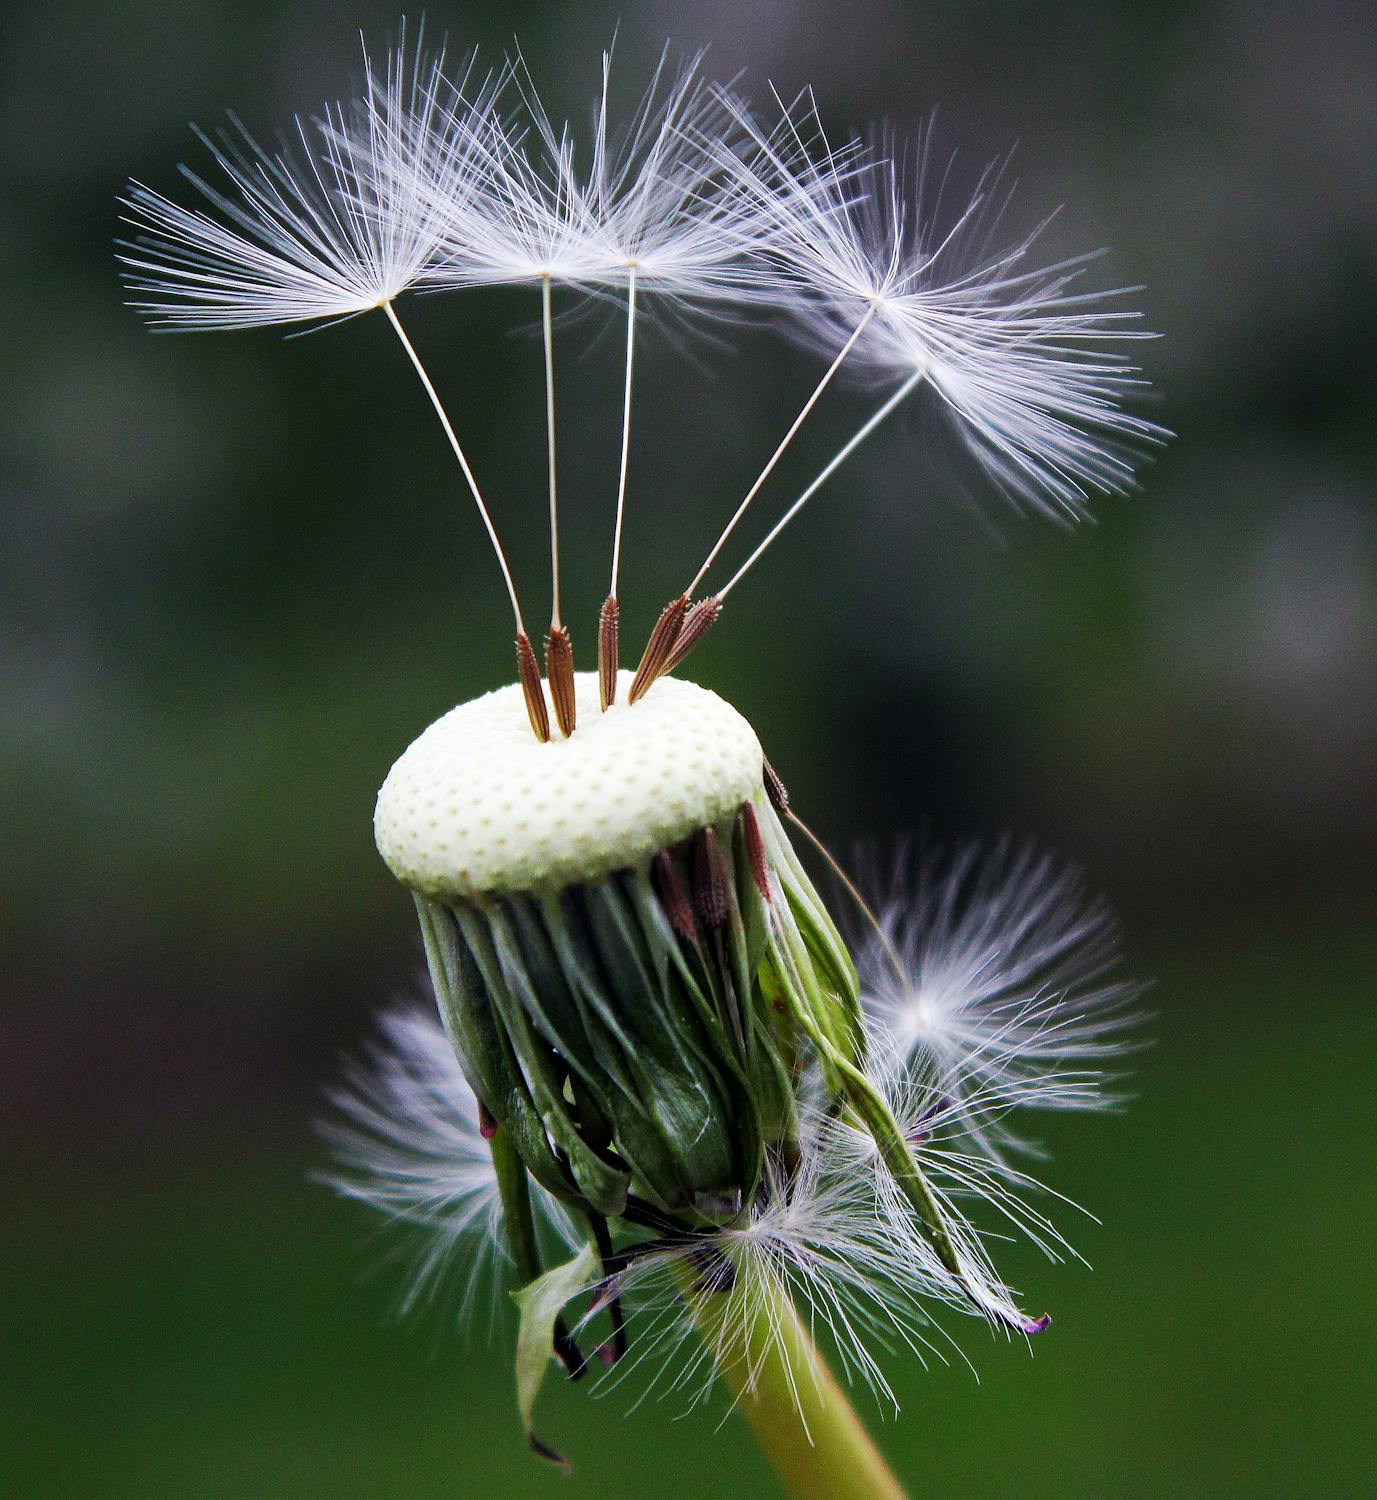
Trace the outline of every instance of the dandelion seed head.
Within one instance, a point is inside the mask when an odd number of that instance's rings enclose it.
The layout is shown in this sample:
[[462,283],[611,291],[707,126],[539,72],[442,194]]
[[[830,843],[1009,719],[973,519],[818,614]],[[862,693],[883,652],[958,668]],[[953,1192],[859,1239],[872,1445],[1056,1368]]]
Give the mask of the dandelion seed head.
[[[1128,489],[1137,457],[1165,431],[1126,410],[1142,384],[1122,341],[1143,337],[1118,298],[1082,287],[1089,257],[1042,264],[1037,231],[1014,243],[998,238],[1008,195],[993,167],[951,215],[928,133],[911,156],[891,137],[835,143],[806,92],[764,126],[740,96],[665,52],[631,109],[620,109],[608,53],[589,131],[550,116],[519,54],[488,75],[470,58],[459,76],[404,32],[354,100],[297,123],[292,141],[267,150],[236,121],[210,141],[216,182],[186,172],[204,202],[188,209],[137,183],[123,201],[137,235],[120,254],[135,306],[158,326],[192,329],[325,322],[382,307],[441,425],[499,562],[516,632],[518,683],[446,714],[400,758],[378,799],[378,849],[415,896],[440,1015],[396,1011],[332,1099],[333,1187],[422,1241],[404,1307],[429,1302],[452,1275],[471,1302],[477,1275],[510,1252],[521,1279],[518,1402],[533,1446],[531,1405],[551,1348],[573,1376],[586,1366],[563,1309],[590,1294],[578,1335],[606,1314],[614,1380],[645,1367],[653,1390],[702,1396],[717,1373],[749,1393],[767,1362],[799,1391],[822,1372],[809,1334],[825,1333],[848,1376],[895,1402],[879,1361],[886,1350],[945,1359],[937,1308],[977,1315],[1013,1337],[1042,1331],[992,1260],[994,1242],[1018,1234],[1055,1261],[1075,1254],[1051,1219],[1052,1192],[1016,1165],[1018,1112],[1103,1105],[1139,989],[1118,974],[1115,924],[1073,871],[1028,847],[960,848],[893,886],[855,963],[790,841],[788,813],[750,725],[709,693],[673,677],[753,564],[848,457],[912,397],[940,410],[997,486],[1021,505],[1076,518],[1094,493]],[[636,671],[620,670],[620,556],[632,455],[637,330],[647,300],[676,312],[771,311],[828,365],[689,582],[661,611]],[[443,291],[499,284],[540,285],[552,606],[543,677],[495,519],[454,422],[392,302],[408,288]],[[598,618],[598,671],[578,673],[561,601],[555,335],[570,304],[625,308],[620,446],[609,592]],[[699,589],[837,374],[881,386],[885,397],[776,519],[728,581]],[[502,731],[483,754],[481,795],[434,757],[435,731],[496,703]],[[639,1330],[628,1354],[623,1301]],[[716,732],[730,719],[737,756]]]

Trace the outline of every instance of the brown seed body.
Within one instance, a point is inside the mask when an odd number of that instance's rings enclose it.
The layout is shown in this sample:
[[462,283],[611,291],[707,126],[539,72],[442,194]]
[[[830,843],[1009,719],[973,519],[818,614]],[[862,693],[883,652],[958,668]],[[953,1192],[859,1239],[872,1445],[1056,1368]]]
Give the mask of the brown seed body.
[[687,595],[680,595],[663,609],[651,634],[629,692],[629,702],[633,704],[646,692],[663,670],[680,634],[689,606]]
[[718,596],[711,596],[696,602],[688,612],[676,641],[661,671],[661,675],[675,670],[697,646],[716,623],[722,611],[723,602]]
[[549,715],[538,663],[528,636],[523,632],[516,637],[518,673],[532,730],[539,742],[548,742],[550,738]]
[[604,712],[615,702],[619,659],[619,604],[615,595],[609,595],[600,610],[598,640],[598,661],[600,704]]
[[546,662],[551,696],[560,730],[566,738],[573,734],[576,726],[576,706],[574,665],[571,639],[566,626],[553,627],[546,642]]

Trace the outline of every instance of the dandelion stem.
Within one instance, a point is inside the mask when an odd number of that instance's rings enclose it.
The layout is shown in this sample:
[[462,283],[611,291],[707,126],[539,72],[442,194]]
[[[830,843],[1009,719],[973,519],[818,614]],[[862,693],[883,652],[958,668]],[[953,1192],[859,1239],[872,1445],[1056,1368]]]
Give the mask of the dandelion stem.
[[[507,1130],[498,1128],[488,1141],[497,1178],[509,1253],[521,1285],[527,1285],[541,1274],[541,1258],[531,1205],[528,1176],[523,1162]],[[556,1320],[553,1339],[555,1351],[572,1378],[578,1379],[586,1372],[586,1363],[562,1316]]]
[[926,372],[920,369],[907,379],[863,425],[841,449],[784,514],[717,596],[724,599],[813,495],[831,476],[861,443],[899,406],[924,378]]
[[415,349],[397,317],[391,301],[383,303],[383,309],[410,359],[433,406],[460,466],[478,508],[501,570],[513,611],[518,635],[525,635],[525,629],[517,596],[510,570],[490,514],[467,459],[439,397]]
[[609,598],[616,598],[618,591],[619,569],[625,498],[628,470],[632,402],[634,345],[636,314],[636,265],[629,267],[628,286],[627,325],[625,363],[623,423]]
[[541,279],[545,380],[552,587],[551,630],[561,627],[556,455],[554,368],[551,277],[547,272]]
[[697,1283],[691,1266],[681,1273],[681,1290],[701,1333],[763,1451],[794,1500],[905,1500],[904,1492],[812,1340],[786,1289],[770,1278],[741,1282],[730,1292],[703,1290]]
[[712,548],[686,592],[692,596],[760,489],[773,471],[796,434],[875,314],[875,308],[872,304],[829,367],[745,496]]

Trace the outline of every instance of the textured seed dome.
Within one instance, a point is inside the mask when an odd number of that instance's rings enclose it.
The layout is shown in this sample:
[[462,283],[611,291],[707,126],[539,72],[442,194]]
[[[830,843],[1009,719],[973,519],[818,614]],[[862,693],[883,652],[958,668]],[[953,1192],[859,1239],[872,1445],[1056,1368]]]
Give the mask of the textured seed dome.
[[576,674],[578,726],[572,737],[540,744],[531,732],[520,686],[511,685],[454,708],[425,730],[394,764],[379,794],[374,821],[376,845],[392,872],[409,887],[437,897],[558,888],[635,864],[734,810],[762,790],[763,751],[747,720],[715,693],[686,681],[662,677],[634,707],[625,704],[632,674],[619,674],[618,702],[604,714],[599,711],[597,673]]

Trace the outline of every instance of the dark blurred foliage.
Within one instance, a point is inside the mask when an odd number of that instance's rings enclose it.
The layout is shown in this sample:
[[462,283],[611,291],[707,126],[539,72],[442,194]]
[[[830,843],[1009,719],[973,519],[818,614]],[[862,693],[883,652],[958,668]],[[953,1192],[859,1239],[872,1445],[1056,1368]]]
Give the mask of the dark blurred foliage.
[[[1019,1274],[1060,1317],[1034,1363],[963,1331],[986,1386],[959,1371],[900,1381],[909,1404],[888,1440],[921,1494],[1364,1494],[1370,1456],[1357,1431],[1373,1397],[1371,1103],[1377,873],[1377,421],[1372,352],[1377,343],[1377,30],[1366,5],[702,3],[473,4],[429,12],[457,48],[520,40],[553,113],[583,117],[613,28],[628,75],[646,68],[666,36],[758,91],[815,84],[830,125],[936,120],[959,183],[1016,143],[1011,232],[1064,204],[1045,234],[1048,258],[1106,243],[1098,285],[1141,282],[1157,416],[1179,432],[1135,496],[1075,533],[1016,519],[933,463],[924,422],[864,450],[741,591],[693,671],[750,715],[800,805],[837,847],[909,831],[1030,834],[1079,860],[1124,913],[1133,963],[1158,975],[1156,1037],[1126,1119],[1057,1129],[1053,1177],[1109,1220],[1084,1234],[1097,1277],[1028,1264]],[[412,907],[371,850],[371,799],[393,757],[441,710],[508,677],[511,647],[500,584],[439,433],[381,318],[284,341],[270,333],[151,339],[122,303],[112,258],[117,192],[130,174],[166,191],[199,149],[184,128],[233,107],[264,132],[351,86],[359,25],[382,38],[397,16],[379,4],[61,3],[12,7],[0,51],[0,258],[7,288],[0,368],[0,1165],[5,1185],[3,1322],[15,1467],[0,1459],[0,1493],[30,1496],[553,1494],[510,1422],[505,1332],[481,1358],[445,1342],[439,1363],[383,1322],[388,1278],[356,1285],[369,1255],[358,1220],[306,1184],[319,1089],[377,1004],[416,980]],[[686,342],[667,327],[641,362],[624,593],[632,638],[683,578],[809,388],[814,367],[756,334]],[[514,293],[410,301],[412,329],[486,479],[531,601],[545,584],[539,367],[532,298]],[[619,342],[586,317],[560,343],[570,617],[586,654],[605,581],[615,467]],[[765,1482],[740,1433],[568,1397],[551,1408],[589,1457],[571,1494],[735,1493]],[[854,395],[832,403],[791,457],[778,501],[865,407]]]

